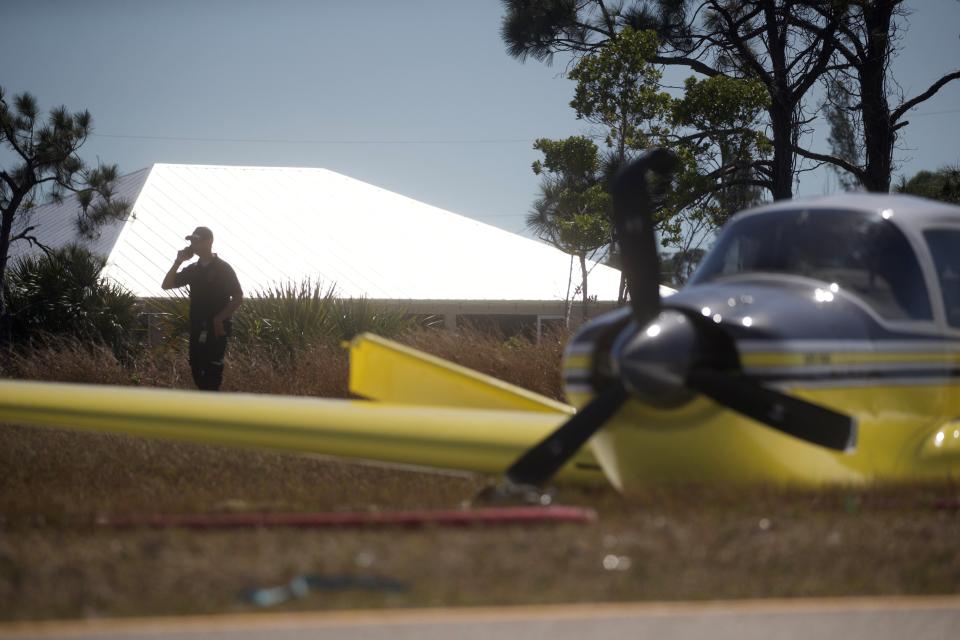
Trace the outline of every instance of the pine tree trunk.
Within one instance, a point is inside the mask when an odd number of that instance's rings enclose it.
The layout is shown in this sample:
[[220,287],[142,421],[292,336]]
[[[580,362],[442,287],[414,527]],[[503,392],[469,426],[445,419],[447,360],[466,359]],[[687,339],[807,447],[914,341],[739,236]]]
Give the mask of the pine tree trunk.
[[579,258],[581,270],[582,282],[582,318],[585,323],[588,318],[588,291],[587,282],[588,276],[585,255],[580,253]]
[[775,200],[789,199],[793,196],[794,160],[794,153],[792,149],[795,131],[793,124],[793,106],[778,96],[774,96],[774,101],[769,110],[774,148],[772,172],[772,195]]
[[889,0],[883,0],[864,5],[864,24],[866,33],[867,57],[860,69],[862,115],[865,141],[865,177],[863,185],[870,192],[889,192],[892,169],[892,155],[895,137],[885,85],[886,67],[889,60],[889,34],[895,4]]
[[20,204],[22,197],[11,199],[6,211],[4,209],[0,223],[0,347],[10,342],[11,318],[7,307],[8,293],[6,274],[6,269],[9,256],[9,248],[14,216]]

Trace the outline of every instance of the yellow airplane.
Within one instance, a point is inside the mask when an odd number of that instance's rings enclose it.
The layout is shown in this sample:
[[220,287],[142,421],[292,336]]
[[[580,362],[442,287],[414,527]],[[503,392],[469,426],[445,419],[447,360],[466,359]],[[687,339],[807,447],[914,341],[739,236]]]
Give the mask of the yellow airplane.
[[661,300],[656,276],[660,272],[645,173],[670,171],[674,161],[668,153],[656,150],[623,169],[614,186],[614,220],[630,286],[631,305],[600,317],[582,327],[567,346],[564,367],[567,397],[579,410],[374,336],[360,336],[351,343],[351,391],[374,402],[0,380],[0,421],[255,447],[505,475],[504,493],[539,488],[551,481],[602,482],[604,478],[623,492],[661,482],[760,483],[812,485],[948,478],[960,476],[960,207],[904,196],[861,194],[782,202],[739,213],[727,224],[687,287]]

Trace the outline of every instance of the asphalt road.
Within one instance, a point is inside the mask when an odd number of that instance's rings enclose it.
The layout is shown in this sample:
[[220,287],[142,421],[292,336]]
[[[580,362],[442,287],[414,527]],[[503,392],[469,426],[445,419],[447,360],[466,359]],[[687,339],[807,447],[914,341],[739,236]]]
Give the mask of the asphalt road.
[[846,640],[950,640],[960,637],[960,596],[928,597],[768,600],[692,603],[588,604],[491,608],[250,614],[195,617],[0,624],[0,638],[36,639],[187,640],[303,640],[381,640],[487,639],[492,637],[555,640],[626,638],[740,640],[780,640],[822,638],[842,638]]

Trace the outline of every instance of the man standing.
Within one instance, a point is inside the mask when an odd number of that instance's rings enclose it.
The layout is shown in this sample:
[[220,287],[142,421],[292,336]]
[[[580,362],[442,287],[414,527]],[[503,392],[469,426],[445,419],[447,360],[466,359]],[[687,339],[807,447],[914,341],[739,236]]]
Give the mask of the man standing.
[[[190,327],[189,358],[193,379],[199,390],[218,391],[222,381],[224,356],[228,337],[231,332],[231,316],[242,304],[243,293],[236,275],[232,267],[212,252],[213,234],[209,228],[197,227],[192,234],[184,238],[190,242],[189,246],[179,251],[173,265],[166,275],[162,283],[163,290],[189,286],[189,307]],[[197,261],[178,271],[181,264],[190,259],[194,254],[198,257]]]

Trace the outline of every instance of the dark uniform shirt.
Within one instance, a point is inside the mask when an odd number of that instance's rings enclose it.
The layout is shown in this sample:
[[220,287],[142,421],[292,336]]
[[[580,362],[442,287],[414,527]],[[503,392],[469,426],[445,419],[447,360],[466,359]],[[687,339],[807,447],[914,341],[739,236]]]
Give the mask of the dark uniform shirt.
[[[239,295],[242,290],[234,270],[229,264],[216,256],[206,265],[201,265],[198,261],[187,266],[176,274],[175,287],[189,286],[190,314],[190,331],[193,336],[204,330],[212,331],[212,319],[231,301],[231,296]],[[229,323],[225,321],[224,326],[228,336],[230,332]]]

